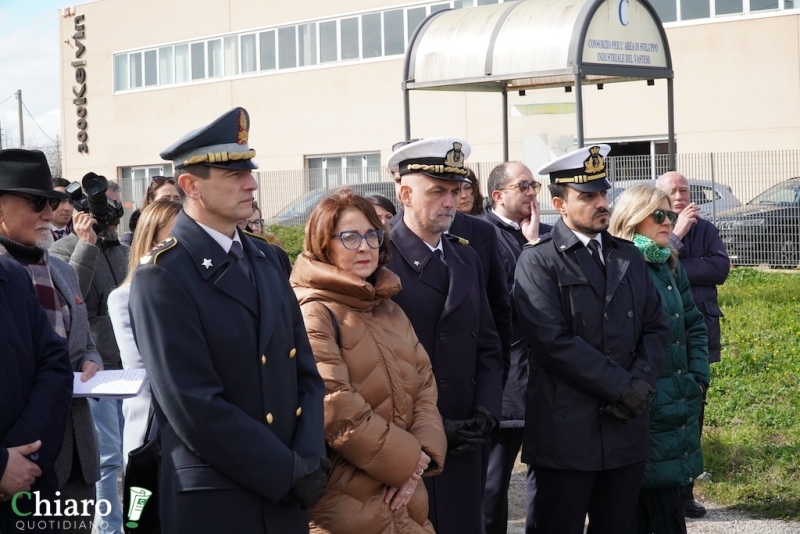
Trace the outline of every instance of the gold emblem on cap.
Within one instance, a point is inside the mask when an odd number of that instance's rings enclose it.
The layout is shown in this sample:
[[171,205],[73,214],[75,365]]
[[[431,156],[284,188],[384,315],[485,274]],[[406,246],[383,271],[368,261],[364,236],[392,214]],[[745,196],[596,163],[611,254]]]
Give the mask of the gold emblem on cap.
[[453,142],[453,149],[447,152],[444,163],[446,166],[458,169],[463,169],[464,163],[464,156],[461,150],[462,144],[458,142]]
[[237,138],[237,144],[246,144],[248,141],[248,123],[247,116],[244,110],[240,108],[239,115],[239,130]]
[[604,159],[602,155],[600,155],[600,146],[593,146],[589,148],[590,156],[584,161],[585,171],[586,175],[591,175],[603,172],[605,168],[604,163]]

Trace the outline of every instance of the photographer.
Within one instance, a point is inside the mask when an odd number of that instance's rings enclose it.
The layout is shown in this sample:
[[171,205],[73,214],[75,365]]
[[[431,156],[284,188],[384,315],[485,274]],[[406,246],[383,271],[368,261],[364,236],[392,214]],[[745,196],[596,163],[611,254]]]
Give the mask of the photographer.
[[[53,255],[67,261],[77,272],[81,290],[87,307],[91,332],[106,369],[122,369],[120,355],[107,307],[107,295],[117,287],[126,276],[128,247],[119,242],[117,228],[122,212],[119,186],[113,182],[108,182],[102,177],[89,173],[82,180],[87,197],[83,198],[75,182],[66,191],[71,194],[76,213],[73,218],[73,233],[54,243],[50,250]],[[116,534],[122,532],[122,511],[117,489],[118,480],[122,472],[122,436],[123,418],[120,400],[103,398],[99,400],[89,400],[95,423],[100,454],[101,477],[96,486],[97,499],[107,499],[111,504],[111,513],[96,522],[99,534]]]

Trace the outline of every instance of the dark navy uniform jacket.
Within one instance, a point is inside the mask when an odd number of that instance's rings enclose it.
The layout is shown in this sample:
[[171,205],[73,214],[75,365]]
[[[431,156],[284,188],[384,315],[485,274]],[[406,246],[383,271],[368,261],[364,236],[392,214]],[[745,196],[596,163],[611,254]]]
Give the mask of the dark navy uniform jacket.
[[647,460],[649,448],[649,409],[626,425],[599,412],[602,404],[617,402],[632,378],[643,379],[654,387],[665,357],[669,331],[659,296],[641,254],[632,243],[602,233],[606,272],[605,280],[588,249],[560,219],[549,234],[534,246],[526,246],[518,259],[513,298],[532,349],[526,407],[526,421],[522,460],[530,465],[556,469],[591,471],[607,470]]
[[[483,406],[499,420],[501,409],[503,362],[499,339],[497,335],[486,295],[480,260],[472,248],[442,238],[446,269],[423,241],[406,227],[404,221],[398,220],[391,232],[392,258],[387,267],[401,278],[403,290],[393,298],[408,316],[420,341],[430,357],[438,388],[438,408],[445,419],[466,419],[472,417],[477,406]],[[437,532],[481,533],[482,462],[480,451],[455,456],[447,454],[443,474],[425,480],[429,493],[429,516]]]
[[[67,344],[52,328],[38,298],[29,274],[12,258],[0,256],[0,478],[6,469],[8,458],[7,449],[41,440],[42,444],[39,450],[28,458],[43,470],[30,489],[31,494],[38,490],[42,499],[54,499],[58,484],[55,468],[55,461],[61,450],[71,403],[73,378]],[[32,517],[20,517],[13,512],[11,500],[0,504],[0,531],[7,533],[17,532],[16,521]],[[34,499],[19,498],[16,503],[21,512],[35,512]],[[38,532],[59,532],[58,528],[46,528]]]
[[323,406],[324,385],[317,371],[297,301],[287,279],[284,263],[270,244],[239,232],[255,282],[255,286],[212,237],[182,211],[173,229],[174,244],[151,254],[150,263],[138,267],[131,286],[130,309],[133,329],[159,410],[162,461],[161,496],[162,524],[165,533],[229,532],[266,533],[296,533],[308,531],[308,514],[297,505],[279,503],[292,486],[295,457],[324,457]]
[[[500,341],[503,355],[503,384],[505,384],[509,374],[512,330],[512,310],[506,283],[503,255],[504,253],[492,224],[479,218],[456,211],[455,217],[450,229],[449,233],[467,240],[470,248],[474,249],[477,253],[481,264],[484,284],[491,312]],[[389,223],[391,229],[403,218],[402,209]]]
[[[512,323],[513,333],[510,340],[511,344],[509,375],[504,388],[501,427],[507,428],[514,427],[519,428],[524,426],[525,412],[525,402],[529,371],[528,362],[528,356],[529,348],[525,331],[520,323],[518,315],[512,305]],[[517,259],[527,241],[520,229],[512,227],[499,218],[492,209],[486,209],[485,221],[494,225],[502,253],[502,258],[506,275],[507,289],[510,295],[512,290]],[[539,230],[540,236],[549,233],[553,228],[549,225],[542,223]]]

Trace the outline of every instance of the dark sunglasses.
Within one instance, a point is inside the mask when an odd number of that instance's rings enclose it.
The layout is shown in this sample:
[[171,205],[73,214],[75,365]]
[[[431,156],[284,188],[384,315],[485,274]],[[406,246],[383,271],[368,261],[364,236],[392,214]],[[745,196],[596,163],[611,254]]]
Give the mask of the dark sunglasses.
[[541,183],[535,181],[524,181],[509,185],[499,189],[509,189],[514,188],[518,189],[523,193],[532,187],[535,193],[539,193],[541,189]]
[[658,209],[656,209],[652,214],[653,219],[656,224],[661,224],[668,218],[673,225],[674,225],[678,217],[677,213],[673,211],[669,211]]
[[161,184],[170,181],[174,181],[172,177],[158,176],[154,176],[152,177],[151,178],[151,182],[157,183]]
[[382,245],[384,236],[384,231],[379,229],[375,230],[372,230],[363,235],[362,235],[355,231],[345,231],[333,235],[339,237],[344,247],[349,250],[355,250],[360,247],[362,240],[366,240],[367,245],[373,249],[377,249]]
[[39,213],[43,211],[46,205],[49,204],[52,210],[56,210],[60,205],[63,199],[57,198],[52,198],[40,196],[35,196],[32,198],[11,192],[7,192],[4,194],[15,196],[24,200],[33,205],[35,212]]

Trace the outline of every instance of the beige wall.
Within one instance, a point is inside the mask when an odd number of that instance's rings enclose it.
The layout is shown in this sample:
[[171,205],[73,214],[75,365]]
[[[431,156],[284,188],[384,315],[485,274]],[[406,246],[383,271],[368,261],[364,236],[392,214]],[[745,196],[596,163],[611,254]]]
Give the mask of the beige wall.
[[[62,61],[62,133],[66,174],[73,180],[91,170],[114,178],[119,167],[162,163],[157,154],[187,132],[205,124],[235,105],[247,108],[252,118],[251,142],[262,170],[303,169],[305,156],[380,150],[385,163],[391,145],[403,137],[403,112],[400,82],[403,59],[361,61],[353,64],[167,87],[113,95],[112,52],[212,36],[217,34],[397,5],[393,0],[349,0],[336,2],[239,0],[202,0],[165,2],[153,0],[102,0],[75,7],[76,14],[85,14],[89,155],[77,153],[75,107],[72,103],[74,45],[63,43],[73,34],[73,18],[60,18]],[[770,150],[800,147],[800,16],[791,14],[671,27],[667,30],[675,71],[676,132],[679,152]],[[412,136],[456,135],[466,137],[473,146],[472,161],[498,161],[502,158],[500,94],[417,91],[411,94]],[[645,82],[606,84],[603,92],[590,85],[584,92],[586,139],[661,138],[667,135],[666,81],[660,80],[651,88]],[[569,148],[575,134],[575,114],[522,116],[510,114],[510,159],[522,159],[534,167]],[[574,101],[574,93],[553,89],[509,95],[509,105]]]

